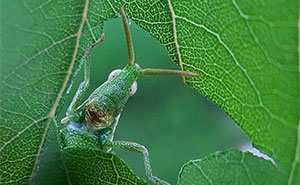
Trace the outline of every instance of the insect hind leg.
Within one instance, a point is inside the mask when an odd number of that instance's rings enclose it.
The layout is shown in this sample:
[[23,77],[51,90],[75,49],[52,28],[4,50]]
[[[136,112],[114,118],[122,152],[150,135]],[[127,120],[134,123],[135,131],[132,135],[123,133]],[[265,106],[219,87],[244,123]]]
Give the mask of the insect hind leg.
[[152,174],[152,170],[150,162],[149,153],[146,147],[140,144],[126,141],[111,141],[113,142],[108,141],[105,145],[106,147],[111,148],[115,148],[123,150],[125,150],[133,152],[142,153],[144,157],[144,163],[146,174],[151,182],[152,182],[159,185],[170,185],[170,184],[160,179]]

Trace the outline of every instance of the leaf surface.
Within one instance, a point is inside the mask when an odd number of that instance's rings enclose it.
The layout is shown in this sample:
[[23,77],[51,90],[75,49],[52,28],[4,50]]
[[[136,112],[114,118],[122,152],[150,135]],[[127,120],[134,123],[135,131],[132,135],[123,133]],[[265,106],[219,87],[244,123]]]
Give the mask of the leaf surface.
[[205,159],[191,161],[184,165],[181,171],[178,181],[178,185],[203,184],[215,184],[213,185],[222,184],[258,184],[262,185],[267,184],[284,184],[284,179],[278,168],[276,168],[271,162],[258,157],[254,156],[250,153],[246,153],[235,150],[229,150],[224,152],[218,152],[210,156],[203,158]]
[[146,184],[145,182],[135,177],[131,170],[128,168],[124,162],[114,155],[98,150],[89,149],[73,148],[68,148],[64,150],[65,161],[69,177],[71,180],[71,184],[75,185],[78,184],[126,184],[139,185]]

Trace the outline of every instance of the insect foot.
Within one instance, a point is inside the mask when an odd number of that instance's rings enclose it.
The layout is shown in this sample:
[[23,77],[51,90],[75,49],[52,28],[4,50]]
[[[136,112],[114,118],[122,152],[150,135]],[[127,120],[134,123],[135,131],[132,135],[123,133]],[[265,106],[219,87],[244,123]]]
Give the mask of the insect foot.
[[169,183],[158,178],[154,176],[152,176],[150,180],[156,184],[159,185],[171,185]]
[[168,185],[170,184],[160,179],[152,174],[152,170],[150,162],[149,153],[146,147],[140,144],[132,142],[126,141],[113,141],[109,142],[109,141],[105,143],[106,147],[112,148],[129,151],[131,152],[135,152],[143,154],[145,171],[146,171],[146,175],[147,175],[150,181],[158,185]]

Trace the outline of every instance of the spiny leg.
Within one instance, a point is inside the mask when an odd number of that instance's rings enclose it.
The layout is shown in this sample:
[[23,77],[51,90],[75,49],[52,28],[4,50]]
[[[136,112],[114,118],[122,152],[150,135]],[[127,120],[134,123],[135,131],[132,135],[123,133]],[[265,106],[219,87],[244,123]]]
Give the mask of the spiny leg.
[[144,157],[144,163],[146,174],[151,182],[152,182],[159,185],[171,185],[155,176],[153,176],[151,167],[150,162],[149,153],[145,146],[141,145],[141,144],[125,141],[109,141],[104,145],[108,148],[115,148],[129,151],[133,152],[142,153]]
[[83,99],[88,89],[90,80],[90,53],[95,46],[100,43],[104,41],[104,34],[102,34],[98,40],[90,45],[86,50],[83,57],[81,59],[81,63],[84,63],[84,81],[80,84],[72,101],[67,110],[66,116],[68,117],[63,118],[61,122],[66,122],[74,116],[73,120],[74,118],[76,121],[76,112],[82,102]]

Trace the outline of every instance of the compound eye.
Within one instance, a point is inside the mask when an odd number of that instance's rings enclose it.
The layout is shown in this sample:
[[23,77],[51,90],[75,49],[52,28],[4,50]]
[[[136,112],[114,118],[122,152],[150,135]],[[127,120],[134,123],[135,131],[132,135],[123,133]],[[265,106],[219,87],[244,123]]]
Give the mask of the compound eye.
[[119,74],[122,70],[121,69],[117,69],[115,70],[114,70],[109,74],[108,79],[109,80],[110,80]]
[[131,87],[130,92],[130,96],[133,96],[137,90],[137,83],[135,80]]

